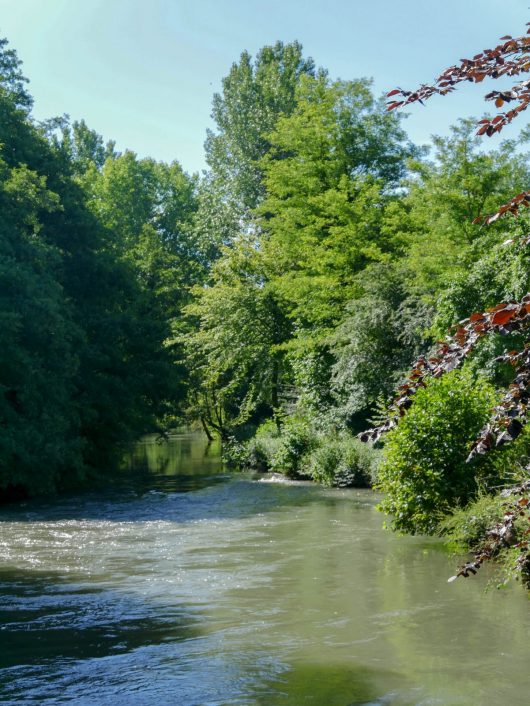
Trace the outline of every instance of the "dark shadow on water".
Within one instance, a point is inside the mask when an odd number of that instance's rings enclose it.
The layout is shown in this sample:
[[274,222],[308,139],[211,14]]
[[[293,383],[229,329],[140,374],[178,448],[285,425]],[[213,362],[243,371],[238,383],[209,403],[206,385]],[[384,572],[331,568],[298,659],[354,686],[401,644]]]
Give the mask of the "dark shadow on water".
[[[2,522],[53,522],[71,520],[86,521],[139,522],[163,521],[185,523],[207,520],[220,520],[239,519],[273,511],[288,506],[300,506],[315,502],[322,504],[335,505],[346,502],[340,492],[324,494],[321,487],[308,483],[290,484],[261,482],[246,475],[233,475],[202,476],[197,484],[197,477],[144,474],[129,477],[124,483],[102,491],[44,501],[40,500],[30,501],[0,509],[0,527]],[[358,502],[363,506],[371,502],[368,494]],[[355,504],[357,499],[350,496],[347,502]]]
[[396,703],[396,689],[402,694],[406,688],[405,678],[392,670],[376,669],[361,665],[297,664],[273,680],[262,684],[253,698],[256,706],[299,706],[303,704],[309,706],[389,706]]
[[34,570],[0,570],[0,693],[10,676],[3,671],[16,666],[68,660],[82,660],[128,653],[140,647],[182,641],[199,636],[201,616],[188,608],[172,605],[151,605],[142,599],[123,592],[66,581],[52,572],[40,573]]

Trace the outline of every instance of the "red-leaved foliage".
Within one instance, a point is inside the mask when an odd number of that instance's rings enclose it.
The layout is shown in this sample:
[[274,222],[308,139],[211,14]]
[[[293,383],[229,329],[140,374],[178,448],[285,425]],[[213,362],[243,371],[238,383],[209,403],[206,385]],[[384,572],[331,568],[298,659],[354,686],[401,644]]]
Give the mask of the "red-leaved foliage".
[[[393,110],[417,102],[422,103],[434,95],[445,95],[454,91],[459,83],[466,81],[479,83],[487,78],[498,79],[504,77],[517,77],[530,71],[530,36],[515,37],[505,36],[501,38],[502,43],[492,49],[487,49],[477,54],[471,59],[461,59],[460,64],[449,67],[436,78],[433,85],[424,84],[415,91],[409,91],[397,88],[388,93],[387,97],[393,99],[388,102],[387,110]],[[499,132],[530,106],[530,80],[516,82],[509,90],[493,91],[485,95],[485,100],[493,101],[498,109],[506,104],[510,106],[508,110],[499,113],[493,118],[484,118],[478,122],[477,135],[491,136]],[[487,225],[506,213],[517,215],[521,206],[530,207],[530,192],[523,192],[501,206],[495,213],[477,218],[474,222],[483,222]],[[396,100],[399,95],[402,99]]]
[[501,520],[487,531],[485,538],[480,547],[474,554],[474,559],[462,565],[456,574],[447,580],[451,582],[460,577],[468,577],[476,574],[484,561],[495,558],[501,550],[510,547],[518,550],[514,568],[522,575],[524,583],[528,585],[530,581],[530,557],[529,553],[530,545],[528,538],[530,534],[530,528],[525,530],[521,539],[516,527],[516,521],[520,518],[530,522],[530,501],[528,494],[530,487],[530,481],[526,480],[519,485],[502,491],[502,496],[509,499],[504,505],[504,514]]

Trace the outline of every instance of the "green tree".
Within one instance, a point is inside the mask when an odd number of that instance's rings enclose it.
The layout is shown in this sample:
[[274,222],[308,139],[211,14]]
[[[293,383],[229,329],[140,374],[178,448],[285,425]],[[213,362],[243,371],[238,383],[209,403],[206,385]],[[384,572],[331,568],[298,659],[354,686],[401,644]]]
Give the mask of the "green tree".
[[217,132],[209,131],[205,145],[207,161],[216,184],[221,192],[222,199],[232,203],[240,218],[248,217],[250,210],[256,207],[263,195],[262,173],[258,162],[268,151],[270,146],[267,136],[274,128],[280,115],[292,113],[296,103],[295,91],[302,75],[314,75],[315,69],[312,59],[304,59],[301,45],[297,42],[286,44],[277,41],[273,46],[265,46],[258,53],[254,61],[248,52],[243,52],[238,63],[233,64],[228,75],[223,80],[223,92],[214,95],[212,115],[217,127]]
[[201,420],[205,428],[216,430],[222,437],[254,416],[279,412],[280,387],[285,373],[282,346],[290,333],[290,326],[283,313],[281,304],[267,285],[263,275],[260,255],[252,241],[246,238],[242,238],[225,251],[213,268],[211,286],[195,288],[195,300],[186,310],[197,322],[197,330],[185,336],[189,363],[192,373],[192,384],[190,390],[190,415]]
[[29,81],[23,74],[20,67],[22,63],[18,58],[16,51],[8,47],[8,42],[6,38],[0,38],[0,84],[2,93],[9,98],[10,105],[21,110],[27,114],[31,109],[33,100],[27,91],[25,85]]
[[[477,247],[473,244],[483,236],[483,230],[472,222],[481,214],[493,210],[498,203],[527,183],[529,176],[526,155],[517,150],[518,145],[512,141],[504,141],[497,150],[480,151],[480,139],[474,135],[474,121],[468,118],[452,128],[452,134],[449,138],[434,137],[435,154],[432,162],[418,163],[409,187],[409,194],[402,202],[400,215],[396,221],[398,231],[406,230],[395,235],[408,243],[407,250],[410,273],[409,278],[414,280],[417,290],[434,298],[446,289],[447,279],[458,271],[465,272],[476,259]],[[499,237],[501,230],[498,225],[492,227],[489,234],[490,242]]]
[[61,208],[58,196],[46,188],[46,178],[23,165],[11,168],[0,158],[0,209],[2,213],[0,228],[0,322],[2,333],[2,345],[0,349],[0,499],[7,493],[25,489],[35,493],[54,489],[58,476],[67,472],[75,474],[82,465],[77,412],[72,395],[77,364],[76,348],[82,334],[75,322],[74,312],[58,280],[60,269],[60,252],[39,237],[42,214]]
[[382,105],[373,99],[367,80],[331,83],[325,76],[302,79],[297,94],[297,105],[292,115],[279,118],[276,130],[269,135],[273,147],[261,163],[268,195],[259,208],[260,226],[265,233],[262,248],[269,267],[271,283],[289,304],[290,314],[301,329],[328,333],[343,317],[345,303],[359,294],[355,276],[371,262],[377,261],[393,248],[381,226],[385,203],[393,197],[388,193],[402,175],[410,148],[397,121],[384,112]]
[[333,336],[332,349],[336,361],[332,370],[331,388],[333,396],[334,415],[339,424],[346,424],[357,430],[363,428],[368,417],[375,411],[378,401],[388,399],[405,374],[414,359],[431,344],[425,333],[433,320],[434,309],[409,291],[406,265],[402,258],[369,266],[357,279],[363,294],[347,304],[344,320],[337,328]]
[[109,470],[121,456],[123,446],[154,427],[167,402],[162,382],[171,371],[171,363],[164,344],[170,333],[167,323],[149,315],[145,289],[141,286],[131,262],[127,261],[109,236],[114,233],[87,206],[87,192],[82,186],[78,166],[59,140],[50,138],[49,126],[35,126],[28,111],[32,102],[26,95],[16,56],[3,42],[0,46],[1,83],[0,88],[0,143],[2,147],[0,170],[0,199],[3,217],[0,227],[0,299],[3,330],[0,376],[0,493],[16,489],[37,493],[80,481],[94,469]]

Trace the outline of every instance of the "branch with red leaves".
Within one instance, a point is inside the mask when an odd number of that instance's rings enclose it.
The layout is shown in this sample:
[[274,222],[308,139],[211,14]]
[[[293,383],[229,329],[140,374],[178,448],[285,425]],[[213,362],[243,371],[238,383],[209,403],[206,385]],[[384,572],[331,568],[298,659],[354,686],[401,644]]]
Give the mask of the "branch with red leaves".
[[[451,66],[439,75],[433,85],[424,84],[414,92],[396,88],[388,93],[386,97],[394,99],[388,102],[387,110],[393,110],[417,102],[421,103],[436,94],[445,95],[456,90],[456,85],[464,81],[479,83],[488,78],[498,79],[505,76],[513,77],[530,71],[530,37],[525,36],[514,38],[508,35],[501,38],[502,43],[492,49],[488,49],[475,55],[472,59],[462,59],[459,66]],[[530,106],[530,79],[513,85],[511,89],[502,91],[492,91],[485,96],[485,100],[494,101],[497,108],[501,108],[506,103],[517,103],[514,107],[491,118],[479,120],[477,134],[491,136],[499,132]],[[498,209],[495,213],[475,219],[474,223],[482,222],[487,225],[507,213],[517,216],[521,206],[530,207],[530,192],[522,192]],[[403,96],[403,100],[394,100],[397,95]],[[530,34],[530,27],[526,34]]]
[[[515,216],[518,216],[520,207],[530,207],[530,191],[523,191],[515,196],[507,202],[499,207],[496,212],[487,216],[479,216],[473,220],[473,224],[482,223],[489,225],[497,220],[506,213],[510,213]],[[522,244],[527,245],[529,241],[528,237],[523,239]]]
[[514,569],[522,574],[527,585],[530,581],[530,543],[527,537],[530,533],[530,527],[523,531],[523,539],[517,530],[516,523],[517,518],[525,518],[530,522],[530,500],[526,494],[530,487],[530,480],[526,480],[518,486],[507,489],[500,494],[504,497],[516,496],[513,500],[505,504],[505,512],[503,518],[486,532],[485,540],[474,554],[474,559],[463,564],[456,574],[447,580],[451,582],[460,577],[466,578],[471,575],[475,575],[484,562],[484,561],[496,558],[501,550],[513,547],[519,550]]
[[[383,434],[396,426],[399,420],[413,403],[413,397],[420,388],[424,387],[428,378],[436,378],[459,367],[465,359],[474,349],[479,339],[488,334],[495,333],[506,335],[514,331],[530,329],[530,294],[526,294],[520,302],[507,302],[501,303],[483,313],[473,313],[470,317],[459,322],[453,334],[440,344],[436,354],[429,358],[422,356],[417,360],[405,383],[398,387],[397,394],[391,406],[389,416],[384,424],[359,434],[360,440],[376,442]],[[500,405],[495,408],[492,420],[482,431],[469,454],[468,461],[496,446],[500,446],[517,437],[522,431],[530,398],[530,343],[521,351],[512,351],[498,359],[512,364],[516,369],[516,375]]]
[[[515,38],[507,36],[500,39],[506,41],[493,49],[487,49],[477,54],[471,59],[462,59],[459,66],[451,66],[440,74],[433,85],[424,84],[417,90],[413,92],[397,88],[388,93],[387,97],[391,98],[399,95],[403,96],[403,100],[393,100],[388,103],[387,110],[393,110],[417,102],[421,103],[436,94],[445,95],[456,90],[455,86],[464,81],[468,81],[478,83],[489,77],[496,79],[505,76],[513,77],[530,70],[530,37],[526,36]],[[514,114],[506,122],[510,122],[514,117],[528,106],[528,82],[524,82],[515,86],[509,91],[489,93],[485,98],[489,100],[495,100],[497,107],[501,107],[505,101],[519,100],[519,105]],[[490,134],[500,131],[505,123],[498,127],[500,120],[495,123],[491,120],[491,124],[494,129]],[[486,128],[480,134],[488,133]],[[530,28],[526,33],[530,34]]]

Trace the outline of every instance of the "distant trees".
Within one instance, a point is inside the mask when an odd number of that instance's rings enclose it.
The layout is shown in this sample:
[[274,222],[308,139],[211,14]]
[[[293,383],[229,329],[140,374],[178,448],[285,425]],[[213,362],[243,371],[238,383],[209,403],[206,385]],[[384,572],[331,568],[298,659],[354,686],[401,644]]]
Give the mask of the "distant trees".
[[[525,161],[509,142],[487,155],[480,152],[469,121],[461,121],[449,139],[437,138],[431,162],[409,142],[396,116],[372,96],[368,80],[334,81],[303,57],[299,44],[264,47],[254,60],[245,52],[223,83],[223,93],[213,99],[217,131],[208,135],[206,147],[210,170],[199,189],[199,205],[193,226],[214,243],[216,262],[205,285],[193,289],[194,301],[187,309],[191,328],[186,343],[188,363],[195,373],[188,410],[199,419],[209,417],[212,428],[222,425],[225,435],[242,423],[274,413],[279,420],[297,399],[307,412],[336,425],[358,429],[402,377],[412,359],[430,347],[435,327],[441,325],[436,303],[460,272],[463,277],[476,257],[474,248],[481,235],[468,221],[506,197],[529,176]],[[260,346],[251,345],[252,337],[241,336],[245,320],[260,333]],[[216,422],[204,406],[218,410]]]

